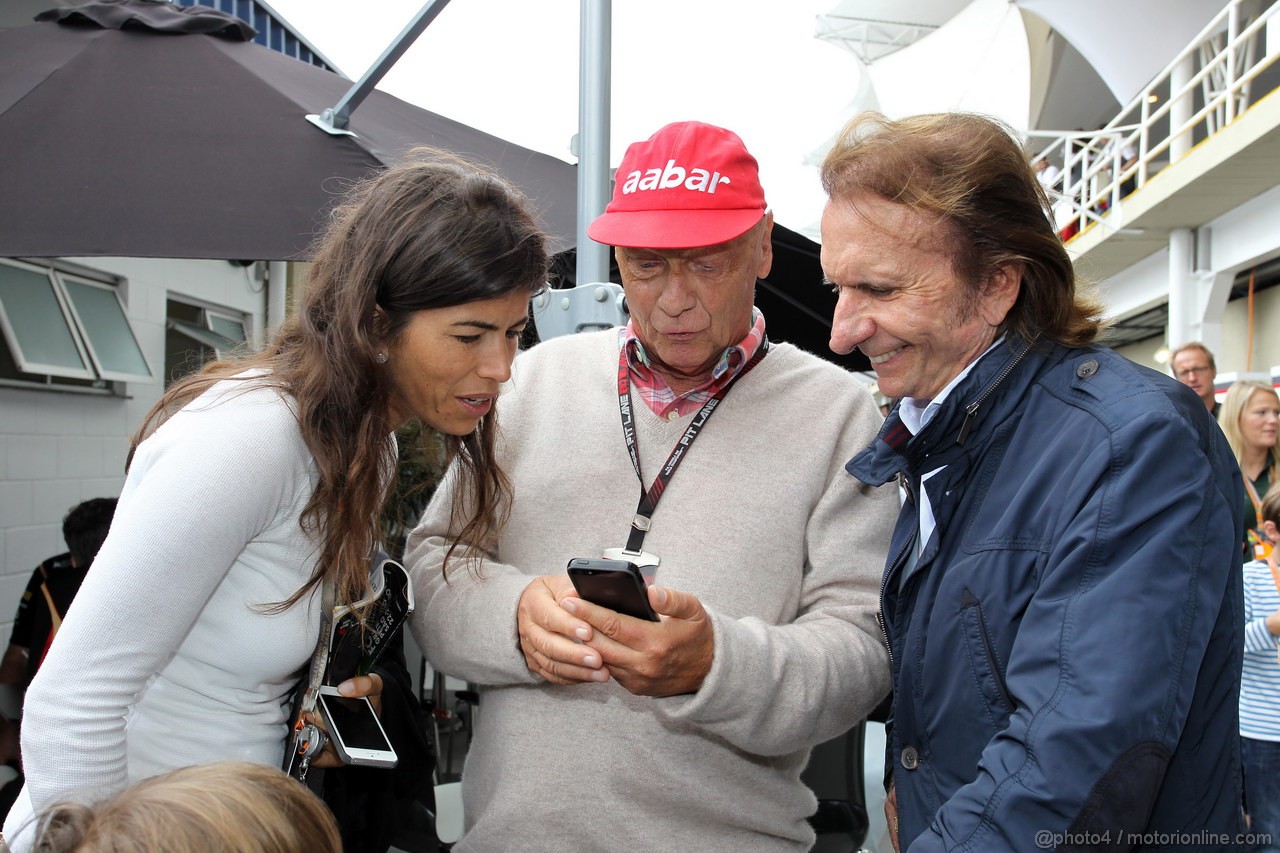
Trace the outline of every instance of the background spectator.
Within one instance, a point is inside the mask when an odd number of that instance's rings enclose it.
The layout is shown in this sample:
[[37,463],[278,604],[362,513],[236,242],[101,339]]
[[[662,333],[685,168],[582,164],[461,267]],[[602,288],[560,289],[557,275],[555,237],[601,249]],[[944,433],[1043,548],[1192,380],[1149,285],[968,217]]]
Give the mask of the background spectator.
[[1262,498],[1277,482],[1277,472],[1280,468],[1280,448],[1277,444],[1277,431],[1280,426],[1280,398],[1272,386],[1262,381],[1242,380],[1232,384],[1228,391],[1219,416],[1219,423],[1234,453],[1243,477],[1246,496],[1242,542],[1245,561],[1264,557],[1270,546],[1258,529]]
[[[117,503],[117,498],[94,498],[73,507],[64,518],[62,530],[68,552],[48,558],[34,570],[19,605],[9,645],[0,663],[0,685],[11,685],[19,689],[19,695],[12,697],[20,708],[21,696],[37,672],[67,610],[108,533]],[[0,812],[7,812],[23,785],[19,740],[19,724],[15,708],[14,719],[0,718],[0,760],[18,770],[19,775],[0,788]]]
[[1216,419],[1219,415],[1221,404],[1217,402],[1215,394],[1216,362],[1212,353],[1203,343],[1193,341],[1181,345],[1172,352],[1170,359],[1170,368],[1175,379],[1193,389]]
[[68,552],[47,559],[35,569],[19,604],[9,645],[0,664],[0,684],[16,684],[25,689],[37,672],[69,606],[108,533],[117,502],[117,498],[96,498],[84,502],[71,509],[64,519],[62,529]]
[[1035,162],[1034,168],[1038,179],[1048,192],[1052,193],[1060,190],[1059,181],[1061,174],[1061,170],[1056,166],[1051,163],[1047,157],[1042,157]]
[[1274,546],[1280,539],[1280,487],[1273,487],[1264,498],[1261,509],[1262,534],[1272,547],[1265,560],[1252,561],[1244,566],[1245,648],[1240,700],[1240,720],[1246,801],[1251,833],[1269,837],[1250,849],[1267,853],[1280,853],[1280,659],[1280,568],[1277,564]]

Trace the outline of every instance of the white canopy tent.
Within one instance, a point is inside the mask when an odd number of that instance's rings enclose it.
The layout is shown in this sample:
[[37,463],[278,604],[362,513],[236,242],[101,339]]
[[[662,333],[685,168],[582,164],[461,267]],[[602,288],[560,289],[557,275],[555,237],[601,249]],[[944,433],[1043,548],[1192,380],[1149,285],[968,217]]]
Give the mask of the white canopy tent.
[[1170,58],[1177,55],[1224,6],[1223,0],[1129,0],[1123,3],[1112,0],[1013,0],[1027,18],[1040,20],[1073,46],[1094,68],[1119,103],[1126,103],[1164,69]]
[[972,110],[998,116],[1017,130],[1086,128],[1103,125],[1183,48],[1221,8],[1224,0],[1070,0],[844,0],[818,19],[818,37],[842,44],[863,62],[857,93],[847,113],[876,108],[892,116],[951,109]]
[[869,68],[873,86],[883,112],[892,116],[951,110],[965,110],[996,116],[1020,131],[1029,125],[1031,66],[1027,37],[1020,13],[1005,0],[974,0],[937,30],[915,43],[878,60]]
[[970,0],[930,0],[926,2],[900,2],[896,0],[844,0],[828,13],[818,16],[817,38],[839,43],[850,50],[866,65],[917,41],[938,28],[967,5]]

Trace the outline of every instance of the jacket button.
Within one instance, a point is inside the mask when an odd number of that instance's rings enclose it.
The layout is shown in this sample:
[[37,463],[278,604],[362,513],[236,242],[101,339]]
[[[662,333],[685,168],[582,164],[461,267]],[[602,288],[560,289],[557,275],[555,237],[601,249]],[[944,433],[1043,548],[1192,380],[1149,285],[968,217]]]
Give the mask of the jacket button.
[[919,759],[917,751],[914,747],[908,746],[903,748],[900,758],[901,765],[907,770],[916,770],[919,764]]
[[1080,364],[1077,368],[1076,372],[1077,378],[1084,379],[1089,377],[1097,372],[1099,365],[1095,359],[1088,359]]

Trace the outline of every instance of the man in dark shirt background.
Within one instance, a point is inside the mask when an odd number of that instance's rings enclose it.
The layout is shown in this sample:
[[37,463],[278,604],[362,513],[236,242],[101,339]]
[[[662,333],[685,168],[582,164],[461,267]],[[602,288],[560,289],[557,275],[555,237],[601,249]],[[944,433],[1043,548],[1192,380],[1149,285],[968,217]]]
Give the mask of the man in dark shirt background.
[[45,560],[33,573],[19,605],[9,645],[0,663],[0,684],[17,684],[25,690],[37,671],[64,615],[108,532],[117,502],[116,498],[96,498],[81,503],[70,510],[63,522],[63,536],[69,551]]
[[[95,498],[74,506],[63,520],[63,536],[69,551],[47,559],[35,569],[19,604],[8,647],[0,661],[0,685],[12,685],[19,692],[13,697],[15,705],[36,674],[67,610],[108,533],[117,502],[116,498]],[[19,727],[16,719],[6,717],[17,710],[5,708],[5,716],[0,718],[0,762],[20,768]],[[7,809],[24,781],[21,775],[0,788],[0,811]]]

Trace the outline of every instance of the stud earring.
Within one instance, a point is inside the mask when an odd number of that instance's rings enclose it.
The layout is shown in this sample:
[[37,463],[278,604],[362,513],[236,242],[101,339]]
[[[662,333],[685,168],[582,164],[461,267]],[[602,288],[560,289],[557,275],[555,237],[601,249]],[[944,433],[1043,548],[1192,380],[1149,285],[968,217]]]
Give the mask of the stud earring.
[[386,352],[379,352],[376,356],[376,360],[378,364],[386,364],[388,360],[388,356]]

